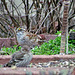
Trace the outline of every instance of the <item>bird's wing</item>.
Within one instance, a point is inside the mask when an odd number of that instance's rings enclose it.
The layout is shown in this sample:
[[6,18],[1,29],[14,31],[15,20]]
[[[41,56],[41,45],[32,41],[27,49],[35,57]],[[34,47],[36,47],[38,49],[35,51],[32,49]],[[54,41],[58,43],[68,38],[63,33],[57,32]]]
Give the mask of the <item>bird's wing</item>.
[[19,52],[14,53],[12,56],[12,60],[16,61],[17,60],[22,60],[23,56],[24,58],[25,52],[17,51]]
[[18,67],[23,67],[27,66],[30,62],[32,58],[32,53],[31,52],[29,53],[24,55],[23,59],[22,57],[23,60],[18,62],[19,63],[14,64]]

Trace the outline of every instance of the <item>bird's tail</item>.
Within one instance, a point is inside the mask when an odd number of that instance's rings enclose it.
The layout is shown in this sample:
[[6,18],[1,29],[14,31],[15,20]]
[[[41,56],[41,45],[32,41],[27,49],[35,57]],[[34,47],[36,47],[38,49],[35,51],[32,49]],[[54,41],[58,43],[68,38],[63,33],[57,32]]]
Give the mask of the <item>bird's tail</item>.
[[3,67],[10,67],[16,63],[11,60],[9,62],[3,65]]

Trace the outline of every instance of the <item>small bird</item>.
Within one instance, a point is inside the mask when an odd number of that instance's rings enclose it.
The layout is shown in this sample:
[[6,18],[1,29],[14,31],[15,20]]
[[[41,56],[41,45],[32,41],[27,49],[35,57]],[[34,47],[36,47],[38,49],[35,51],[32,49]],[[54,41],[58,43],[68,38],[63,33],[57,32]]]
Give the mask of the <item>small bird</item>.
[[20,46],[22,47],[20,51],[16,52],[12,55],[12,57],[9,62],[3,65],[3,67],[10,67],[14,66],[21,67],[25,67],[29,64],[31,60],[33,55],[32,54],[30,50],[31,50],[32,42],[32,40],[30,40],[29,32],[25,31],[26,30],[22,28],[18,28],[16,31],[16,34],[17,40]]
[[38,41],[40,40],[39,35],[36,35],[27,31],[26,29],[22,28],[17,28],[16,33],[17,40],[19,44],[19,45],[24,46],[22,45],[26,45],[32,48],[33,46],[34,44],[35,46],[38,45]]
[[29,64],[31,60],[33,55],[32,55],[31,51],[26,48],[29,46],[26,46],[22,47],[20,51],[16,52],[12,55],[12,57],[9,62],[3,65],[3,67],[10,67],[14,66],[19,67],[25,67]]
[[26,45],[30,46],[31,44],[30,39],[29,41],[29,36],[26,36],[30,33],[28,32],[23,28],[17,28],[16,33],[17,40],[20,46],[21,45]]
[[[36,35],[27,31],[23,28],[17,28],[16,33],[17,40],[20,46],[22,47],[20,51],[16,52],[12,55],[12,57],[9,62],[3,65],[3,67],[10,67],[14,66],[21,67],[25,67],[29,64],[31,60],[33,55],[32,55],[31,51],[30,51],[32,47],[38,45],[38,41],[39,41],[41,37],[38,35]],[[39,38],[38,39],[38,37],[39,37]]]

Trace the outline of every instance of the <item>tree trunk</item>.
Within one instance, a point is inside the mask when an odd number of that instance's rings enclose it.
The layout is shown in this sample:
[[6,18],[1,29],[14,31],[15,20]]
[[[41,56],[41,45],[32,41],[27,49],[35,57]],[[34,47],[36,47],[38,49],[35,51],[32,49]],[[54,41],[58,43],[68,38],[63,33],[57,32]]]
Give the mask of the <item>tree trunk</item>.
[[68,9],[70,1],[71,0],[64,0],[64,7],[63,20],[62,28],[61,39],[61,43],[60,54],[64,54],[66,46],[65,47],[66,43],[66,35],[67,37],[66,33],[68,24]]

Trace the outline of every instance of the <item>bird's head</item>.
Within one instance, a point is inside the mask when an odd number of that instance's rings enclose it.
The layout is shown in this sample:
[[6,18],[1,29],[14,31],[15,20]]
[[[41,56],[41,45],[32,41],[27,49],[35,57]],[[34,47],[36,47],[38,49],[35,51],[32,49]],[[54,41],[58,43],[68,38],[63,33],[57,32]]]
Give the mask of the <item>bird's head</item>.
[[26,29],[20,27],[16,29],[16,35],[18,36],[22,36],[26,31]]

